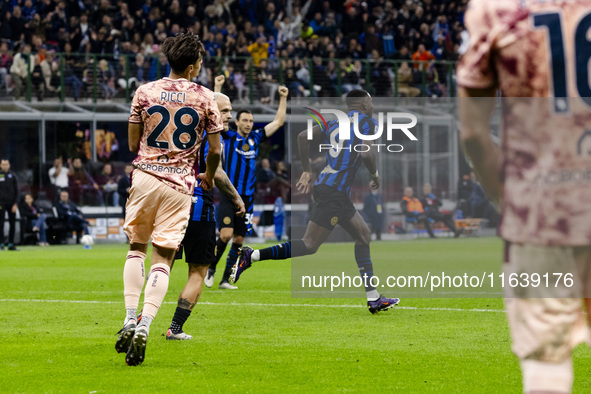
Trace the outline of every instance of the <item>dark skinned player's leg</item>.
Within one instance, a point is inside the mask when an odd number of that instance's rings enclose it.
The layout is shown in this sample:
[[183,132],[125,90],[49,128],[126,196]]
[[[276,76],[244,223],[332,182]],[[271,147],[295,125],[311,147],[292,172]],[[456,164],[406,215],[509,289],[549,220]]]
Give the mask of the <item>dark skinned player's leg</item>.
[[298,257],[316,253],[318,249],[326,240],[333,230],[322,226],[314,222],[309,221],[304,235],[302,239],[297,240],[275,245],[271,247],[259,250],[254,250],[248,246],[242,247],[238,261],[232,268],[232,273],[230,279],[231,284],[237,282],[242,272],[251,266],[253,262],[265,260],[282,260],[294,257]]
[[348,221],[343,221],[340,225],[351,235],[355,242],[355,257],[361,277],[367,276],[364,283],[368,301],[374,301],[380,297],[379,293],[371,283],[370,279],[373,277],[373,264],[371,260],[370,253],[371,230],[369,228],[367,224],[357,211],[354,216]]
[[367,298],[367,304],[370,312],[373,314],[389,309],[398,304],[400,300],[397,298],[388,298],[379,294],[375,287],[370,283],[373,276],[373,264],[370,255],[370,250],[369,246],[371,238],[371,231],[359,213],[357,211],[354,216],[348,221],[341,222],[340,225],[352,236],[355,241],[355,257],[360,273],[362,277],[366,276],[364,282]]

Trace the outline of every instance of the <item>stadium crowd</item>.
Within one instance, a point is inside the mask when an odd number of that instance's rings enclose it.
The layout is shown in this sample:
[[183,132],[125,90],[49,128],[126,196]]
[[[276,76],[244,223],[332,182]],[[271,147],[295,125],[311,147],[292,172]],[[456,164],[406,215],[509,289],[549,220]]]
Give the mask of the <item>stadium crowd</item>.
[[[136,86],[168,74],[168,65],[159,50],[164,39],[186,29],[201,35],[207,54],[206,65],[197,79],[201,83],[213,87],[213,76],[224,71],[228,80],[226,89],[231,98],[245,98],[252,74],[256,90],[254,96],[264,102],[272,100],[279,82],[286,84],[295,96],[343,94],[362,85],[377,96],[394,95],[395,69],[399,70],[397,91],[400,95],[417,96],[422,93],[431,96],[446,95],[449,68],[433,60],[457,60],[463,29],[463,17],[467,1],[415,0],[332,1],[308,0],[210,0],[203,1],[163,0],[128,1],[102,0],[57,1],[51,0],[2,0],[0,7],[0,83],[17,98],[22,96],[29,73],[33,90],[39,99],[59,92],[61,77],[69,95],[77,99],[86,94],[95,82],[103,98],[108,99],[132,93]],[[399,61],[395,67],[389,60]],[[85,54],[97,54],[96,59]]]
[[[316,0],[151,0],[138,1],[92,0],[66,1],[42,0],[0,0],[0,96],[5,92],[18,99],[23,97],[29,78],[33,93],[41,100],[45,97],[59,94],[63,87],[67,96],[76,99],[90,97],[95,83],[99,95],[106,99],[118,97],[129,99],[139,85],[168,75],[170,69],[160,47],[166,37],[187,30],[200,34],[206,51],[206,57],[197,82],[212,88],[215,75],[226,74],[224,92],[233,100],[246,99],[250,96],[264,103],[273,102],[279,84],[283,82],[290,90],[290,96],[333,96],[364,88],[376,96],[442,96],[448,94],[451,67],[438,61],[455,61],[458,57],[464,29],[463,17],[467,1],[421,0],[326,1]],[[99,156],[105,165],[99,168],[78,159],[64,161],[58,157],[48,173],[50,183],[49,200],[57,201],[61,191],[68,191],[70,200],[81,205],[125,205],[126,187],[119,184],[128,178],[128,171],[121,166],[114,168],[101,152],[103,144],[98,144]],[[263,157],[258,168],[257,200],[272,203],[277,195],[287,202],[289,195],[289,176],[283,162],[271,163]]]

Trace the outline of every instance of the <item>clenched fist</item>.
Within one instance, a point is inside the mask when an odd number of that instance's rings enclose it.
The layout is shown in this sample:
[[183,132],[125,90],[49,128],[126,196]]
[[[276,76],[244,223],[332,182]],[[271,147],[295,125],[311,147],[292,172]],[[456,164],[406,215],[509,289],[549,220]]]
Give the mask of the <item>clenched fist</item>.
[[225,81],[225,76],[223,75],[219,75],[215,78],[214,82],[215,82],[214,92],[220,92],[221,94],[221,89]]
[[282,86],[278,88],[278,92],[280,97],[283,98],[283,97],[287,97],[289,92],[288,88],[284,86]]

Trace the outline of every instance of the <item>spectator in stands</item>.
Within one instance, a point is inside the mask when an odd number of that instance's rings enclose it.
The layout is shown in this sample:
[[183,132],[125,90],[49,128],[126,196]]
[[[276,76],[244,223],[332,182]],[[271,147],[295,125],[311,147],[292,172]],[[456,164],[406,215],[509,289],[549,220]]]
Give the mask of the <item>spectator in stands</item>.
[[404,61],[401,65],[398,71],[398,92],[400,96],[407,97],[418,97],[421,93],[420,89],[419,89],[413,85],[413,72],[408,63]]
[[374,94],[379,97],[385,97],[391,95],[392,89],[391,90],[392,83],[390,75],[390,69],[389,65],[383,62],[383,58],[380,56],[378,51],[374,50],[372,53],[372,58],[373,62],[370,76]]
[[45,94],[46,87],[42,68],[40,64],[40,54],[36,55],[32,55],[30,59],[34,64],[33,69],[30,76],[32,92],[36,93],[37,100],[42,102]]
[[253,59],[254,66],[259,66],[260,60],[268,58],[268,53],[269,45],[266,41],[266,38],[263,36],[259,36],[256,40],[256,42],[248,46],[248,50],[250,54]]
[[310,91],[307,91],[299,80],[295,72],[293,65],[293,61],[290,59],[285,62],[286,67],[284,67],[285,73],[285,82],[286,86],[290,89],[290,94],[294,97],[302,97],[306,95]]
[[430,51],[426,50],[425,44],[419,44],[418,50],[414,53],[412,59],[414,62],[414,68],[417,70],[421,70],[425,69],[430,65],[427,63],[434,61],[435,57]]
[[112,166],[110,163],[105,163],[100,174],[95,178],[100,188],[103,192],[104,201],[105,205],[119,206],[119,194],[117,193],[118,187],[118,179],[119,177],[114,174]]
[[442,85],[440,82],[438,70],[435,64],[430,64],[427,69],[425,73],[426,85],[426,95],[433,98],[442,97],[443,93]]
[[119,203],[122,208],[123,212],[123,216],[125,217],[126,204],[128,199],[131,185],[131,174],[133,170],[133,164],[126,164],[125,169],[125,174],[120,178],[118,182],[117,193],[119,196]]
[[269,187],[272,195],[276,196],[280,196],[284,202],[290,202],[290,192],[291,188],[290,177],[284,162],[281,161],[277,163],[276,171],[273,173],[273,177],[269,183]]
[[314,16],[314,19],[310,22],[310,26],[313,30],[314,34],[316,34],[322,36],[326,35],[326,27],[325,22],[324,22],[322,13],[318,12],[316,12]]
[[[129,80],[130,89],[135,90],[141,85],[147,82],[147,79],[149,75],[149,70],[146,63],[144,54],[138,53],[133,60],[129,67],[129,74],[131,77]],[[123,78],[123,85],[121,78],[119,81],[119,85],[121,88],[125,88],[125,81]]]
[[11,16],[10,11],[4,9],[0,9],[0,39],[1,39],[5,42],[10,42],[11,35],[10,22],[10,20]]
[[24,45],[21,53],[20,44],[17,45],[14,50],[16,54],[13,59],[12,65],[10,69],[10,73],[14,86],[14,95],[16,100],[20,99],[23,86],[26,86],[26,80],[28,77],[29,73],[32,73],[35,65],[34,58],[31,54],[31,46],[28,44]]
[[[111,54],[128,55],[158,55],[158,47],[168,35],[188,29],[204,38],[210,55],[221,56],[243,72],[243,60],[238,60],[235,56],[252,56],[257,66],[262,58],[269,58],[270,72],[275,70],[271,59],[281,57],[308,59],[312,57],[365,59],[376,51],[386,59],[412,60],[408,54],[418,53],[419,59],[429,62],[434,51],[437,59],[456,59],[461,39],[463,14],[466,8],[466,1],[433,4],[431,0],[402,2],[383,1],[375,2],[348,1],[344,4],[332,2],[316,3],[290,0],[283,2],[264,2],[216,0],[205,0],[198,5],[179,1],[116,2],[112,0],[103,0],[94,5],[87,1],[71,2],[47,0],[40,1],[28,0],[4,1],[3,19],[0,23],[0,37],[21,45],[34,44],[34,52],[41,51],[39,43],[65,51],[94,53],[116,66]],[[73,70],[64,70],[65,85],[72,88],[74,98],[78,100],[82,80],[92,87],[94,79],[92,64],[83,79],[84,66],[79,70]],[[157,61],[151,60],[145,67],[144,80],[156,80]],[[440,84],[445,85],[448,79],[446,67],[438,66],[437,70]],[[130,77],[141,80],[130,66]],[[362,79],[367,67],[374,68],[363,63]],[[123,77],[124,73],[116,73],[117,80]],[[316,82],[316,77],[310,69],[311,78]],[[92,58],[81,61],[89,65]],[[22,81],[20,81],[19,96],[22,92]],[[288,71],[284,68],[283,80]],[[374,89],[383,85],[373,84]],[[421,65],[410,63],[419,69]],[[163,70],[159,76],[168,74]],[[306,15],[313,10],[313,16]]]
[[364,49],[366,54],[371,54],[375,50],[379,51],[383,49],[382,46],[382,40],[378,34],[376,34],[376,29],[375,25],[367,25],[366,32],[364,36]]
[[10,19],[11,39],[13,42],[22,41],[25,37],[25,33],[27,21],[23,18],[20,6],[15,5],[12,11],[12,16]]
[[4,226],[5,216],[8,215],[9,225],[8,246],[8,250],[13,251],[17,251],[18,250],[14,244],[15,234],[15,228],[18,197],[19,193],[17,177],[14,173],[10,171],[10,161],[6,158],[2,158],[0,161],[0,250],[4,250],[5,245]]
[[115,82],[114,73],[113,69],[107,60],[103,59],[99,61],[98,72],[98,82],[102,90],[103,98],[109,100],[113,98],[116,92],[115,86]]
[[328,61],[325,71],[326,73],[326,92],[325,97],[332,97],[336,96],[339,88],[338,80],[337,63],[334,61]]
[[259,95],[258,96],[262,104],[269,104],[271,101],[271,97],[276,91],[278,87],[278,83],[274,79],[272,73],[269,72],[267,68],[267,60],[261,59],[258,68],[257,66],[256,76],[255,76],[258,86]]
[[67,43],[65,44],[64,57],[65,64],[64,69],[64,85],[67,87],[71,87],[75,101],[79,100],[81,88],[84,86],[80,78],[82,77],[84,68],[84,62],[77,56],[72,54],[72,48],[71,44]]
[[21,218],[24,219],[24,231],[21,233],[28,232],[34,232],[39,234],[38,245],[41,246],[49,246],[47,239],[47,234],[46,232],[47,228],[46,223],[47,215],[39,211],[36,206],[32,194],[28,193],[24,195],[24,200],[20,203],[19,211]]
[[284,161],[278,161],[277,166],[276,175],[281,178],[289,182],[290,181],[290,177],[289,172],[286,166]]
[[[61,156],[54,159],[53,167],[50,168],[48,172],[49,178],[51,183],[55,188],[57,192],[56,197],[61,190],[67,190],[69,185],[69,179],[68,175],[69,169],[63,169],[63,160]],[[68,162],[71,164],[71,161]]]
[[7,77],[9,73],[9,69],[12,62],[12,56],[8,49],[8,43],[4,42],[0,42],[0,88],[7,88]]
[[89,223],[85,219],[81,210],[73,202],[69,200],[69,193],[66,191],[62,191],[58,202],[55,206],[58,214],[58,218],[66,222],[69,229],[76,232],[77,242],[79,244],[82,234],[89,234],[88,227]]
[[396,60],[405,61],[411,61],[412,59],[412,57],[410,55],[409,50],[407,46],[402,46],[398,52],[394,55],[394,59]]
[[440,208],[443,204],[435,195],[432,191],[431,185],[427,183],[428,184],[423,185],[423,196],[421,200],[420,200],[423,206],[425,216],[435,222],[442,222],[453,232],[455,237],[458,237],[461,233],[460,229],[456,229],[455,224],[453,220],[449,214],[444,214],[439,211]]
[[[278,45],[282,45],[288,41],[292,41],[301,36],[301,26],[303,18],[310,8],[312,1],[308,0],[302,9],[300,14],[298,7],[294,9],[293,4],[293,0],[288,0],[286,11],[286,15],[280,23],[279,26],[278,41]],[[280,13],[281,17],[284,14]]]
[[406,219],[407,223],[422,223],[431,238],[436,238],[431,228],[429,219],[427,217],[424,213],[423,205],[420,200],[413,196],[414,192],[413,187],[406,187],[404,191],[404,195],[401,204],[401,208],[404,215]]
[[296,60],[295,65],[297,69],[296,72],[296,76],[301,85],[304,87],[304,95],[309,97],[311,93],[309,89],[310,85],[310,74],[307,62],[304,60]]
[[347,62],[349,62],[346,66],[343,80],[342,93],[343,95],[353,90],[361,90],[364,88],[360,85],[364,83],[364,79],[362,77],[362,67],[361,62],[357,60],[350,65],[350,58]]
[[68,173],[69,177],[69,191],[72,195],[74,201],[85,202],[86,199],[90,199],[94,203],[102,204],[103,201],[99,186],[83,167],[82,162],[80,158],[75,158],[72,162],[72,164]]
[[170,67],[167,60],[166,56],[163,54],[158,54],[158,56],[153,57],[151,61],[149,72],[149,81],[153,81],[160,78],[161,76],[170,75]]
[[376,240],[381,240],[381,236],[384,218],[384,211],[382,195],[380,194],[378,190],[371,190],[370,194],[367,194],[364,200],[363,213],[366,218],[372,232],[376,234]]
[[58,60],[55,56],[55,52],[52,50],[46,53],[46,55],[44,60],[40,63],[45,88],[47,92],[54,94],[58,92],[60,87],[59,74],[59,64]]
[[260,163],[260,165],[256,173],[256,176],[257,182],[264,183],[268,183],[275,177],[275,173],[272,171],[269,160],[265,158],[263,158]]

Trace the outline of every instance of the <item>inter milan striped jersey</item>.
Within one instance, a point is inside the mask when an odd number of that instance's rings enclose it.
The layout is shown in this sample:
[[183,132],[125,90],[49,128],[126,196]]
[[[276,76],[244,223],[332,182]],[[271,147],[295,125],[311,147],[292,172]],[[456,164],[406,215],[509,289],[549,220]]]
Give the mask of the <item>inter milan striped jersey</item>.
[[240,195],[249,196],[254,195],[256,178],[255,180],[256,158],[260,144],[265,139],[265,134],[264,127],[250,132],[247,137],[243,137],[236,131],[231,130],[221,133],[224,145],[224,168],[230,180]]
[[[190,218],[194,221],[215,222],[213,189],[208,191],[202,189],[199,184],[201,181],[197,180],[192,198],[192,205]],[[206,170],[206,160],[209,146],[207,138],[201,146],[199,157],[199,173],[204,173]],[[215,134],[210,138],[218,138]]]
[[353,128],[354,113],[358,113],[359,131],[366,136],[375,133],[376,124],[375,120],[360,112],[350,110],[348,114],[351,126],[351,139],[339,141],[339,124],[337,120],[329,121],[327,128],[322,130],[323,136],[323,143],[333,146],[326,154],[327,164],[318,177],[314,185],[325,185],[330,186],[350,196],[350,189],[355,177],[359,170],[362,162],[362,158],[361,153],[356,152],[353,147],[364,142],[355,135]]

